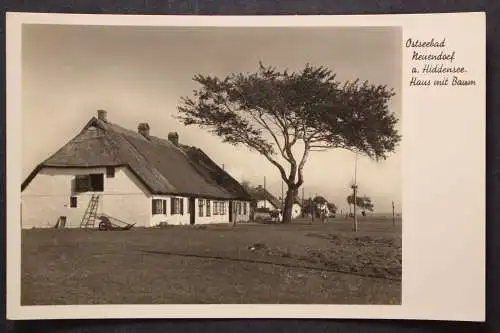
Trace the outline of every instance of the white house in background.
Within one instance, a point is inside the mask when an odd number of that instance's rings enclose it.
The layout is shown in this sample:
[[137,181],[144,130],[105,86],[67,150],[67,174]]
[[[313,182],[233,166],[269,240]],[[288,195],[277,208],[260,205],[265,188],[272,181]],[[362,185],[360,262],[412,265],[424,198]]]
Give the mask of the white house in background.
[[[251,191],[251,195],[253,199],[256,204],[256,208],[267,208],[272,211],[273,210],[282,210],[282,205],[281,201],[274,196],[261,185],[259,185]],[[300,216],[302,211],[301,206],[298,200],[299,199],[295,199],[292,208],[292,218],[294,219]]]
[[93,195],[97,204],[96,214],[104,214],[141,227],[152,227],[164,222],[171,224],[199,224],[249,221],[250,196],[240,184],[198,148],[179,144],[178,133],[168,133],[168,140],[150,135],[150,129],[147,123],[139,124],[137,132],[123,128],[108,121],[106,111],[99,109],[97,117],[93,117],[76,136],[54,154],[37,166],[22,184],[21,205],[22,228],[54,227],[61,216],[65,218],[67,227],[80,227]]
[[253,190],[251,194],[256,203],[256,207],[259,208],[267,208],[272,211],[273,210],[280,210],[281,206],[281,205],[280,201],[264,188],[264,187],[260,185],[253,189]]
[[298,200],[298,199],[293,203],[292,210],[292,218],[294,219],[300,217],[302,213],[302,207]]

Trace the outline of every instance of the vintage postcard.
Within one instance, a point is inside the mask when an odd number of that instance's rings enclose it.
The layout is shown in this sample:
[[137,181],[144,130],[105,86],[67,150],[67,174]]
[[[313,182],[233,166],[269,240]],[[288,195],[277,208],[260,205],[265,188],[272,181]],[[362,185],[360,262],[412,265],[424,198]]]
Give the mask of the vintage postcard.
[[485,13],[339,16],[144,16],[7,13],[7,317],[11,319],[94,318],[352,318],[484,321],[485,309]]

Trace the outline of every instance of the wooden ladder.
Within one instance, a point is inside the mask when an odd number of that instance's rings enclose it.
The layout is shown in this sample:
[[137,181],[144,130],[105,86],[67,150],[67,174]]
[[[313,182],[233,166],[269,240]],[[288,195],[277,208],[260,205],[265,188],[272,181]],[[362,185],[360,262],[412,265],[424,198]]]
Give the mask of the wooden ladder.
[[95,223],[99,201],[100,194],[92,194],[92,196],[82,219],[80,226],[82,228],[91,228],[95,227]]

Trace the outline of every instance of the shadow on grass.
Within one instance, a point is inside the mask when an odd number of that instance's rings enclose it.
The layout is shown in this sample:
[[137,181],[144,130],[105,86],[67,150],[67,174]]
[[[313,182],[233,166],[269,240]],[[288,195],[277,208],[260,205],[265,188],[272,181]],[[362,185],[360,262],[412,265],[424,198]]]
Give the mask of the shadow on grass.
[[168,256],[179,256],[188,258],[209,259],[242,263],[261,264],[279,266],[289,268],[305,269],[322,272],[340,273],[355,276],[384,280],[388,280],[392,281],[401,282],[401,279],[387,277],[383,277],[375,275],[368,274],[364,274],[329,268],[330,267],[318,267],[307,265],[302,265],[291,263],[277,262],[262,260],[239,258],[224,257],[220,256],[212,255],[190,254],[186,253],[180,253],[165,251],[145,250],[141,250],[141,252],[149,254],[163,255]]

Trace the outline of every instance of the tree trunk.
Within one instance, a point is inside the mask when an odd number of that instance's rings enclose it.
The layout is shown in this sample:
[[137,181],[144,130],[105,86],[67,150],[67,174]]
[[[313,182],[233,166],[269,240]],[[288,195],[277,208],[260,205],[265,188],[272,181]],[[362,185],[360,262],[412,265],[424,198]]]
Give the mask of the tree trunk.
[[297,194],[297,189],[291,188],[290,189],[290,185],[287,191],[284,204],[283,215],[282,214],[283,223],[291,223],[292,221],[292,212],[294,200]]

